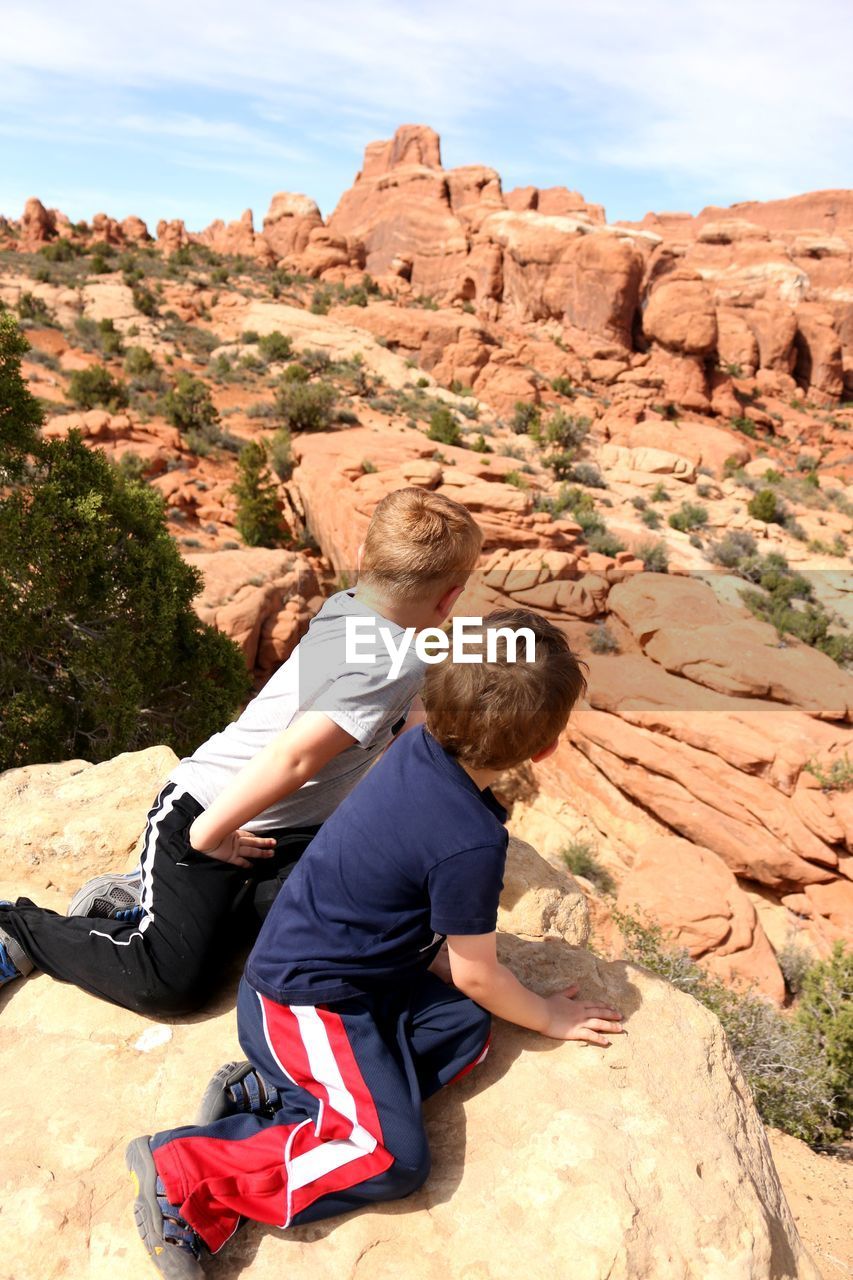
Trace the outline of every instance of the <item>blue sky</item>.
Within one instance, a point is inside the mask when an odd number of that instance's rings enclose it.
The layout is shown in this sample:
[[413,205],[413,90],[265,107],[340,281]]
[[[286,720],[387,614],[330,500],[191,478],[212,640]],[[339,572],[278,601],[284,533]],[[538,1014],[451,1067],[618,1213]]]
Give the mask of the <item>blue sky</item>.
[[139,0],[134,4],[87,0],[60,7],[55,0],[2,0],[0,16],[0,213],[17,217],[30,194],[78,219],[102,210],[115,216],[182,217],[194,231],[219,216],[229,221],[250,206],[259,225],[275,190],[305,192],[328,213],[356,175],[366,142],[390,136],[400,123],[428,123],[441,133],[445,166],[480,162],[498,169],[507,190],[516,185],[568,185],[606,207],[610,219],[641,217],[646,212],[778,197],[820,188],[853,186],[853,78],[848,67],[853,25],[852,0],[468,0],[312,0],[297,7],[289,0]]

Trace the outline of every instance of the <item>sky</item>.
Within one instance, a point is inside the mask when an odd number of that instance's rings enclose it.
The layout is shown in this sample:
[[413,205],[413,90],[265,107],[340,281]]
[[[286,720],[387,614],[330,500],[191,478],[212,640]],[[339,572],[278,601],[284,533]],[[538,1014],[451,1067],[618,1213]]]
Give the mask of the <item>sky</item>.
[[118,218],[137,213],[154,229],[159,218],[182,217],[192,231],[252,208],[258,228],[274,191],[296,191],[312,196],[327,215],[356,176],[366,143],[390,136],[400,123],[428,123],[440,133],[444,166],[483,163],[500,171],[505,191],[519,185],[565,185],[606,206],[609,220],[641,218],[647,211],[688,210],[853,185],[853,80],[849,61],[853,30],[853,0],[326,0],[137,0],[132,5],[103,0],[0,0],[0,214],[17,218],[31,195],[79,220],[102,210]]

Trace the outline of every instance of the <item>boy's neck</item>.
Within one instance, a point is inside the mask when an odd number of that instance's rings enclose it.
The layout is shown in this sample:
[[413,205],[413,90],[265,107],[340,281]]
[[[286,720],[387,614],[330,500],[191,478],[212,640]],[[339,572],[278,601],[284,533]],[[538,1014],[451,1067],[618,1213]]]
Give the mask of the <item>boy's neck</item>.
[[502,771],[491,769],[474,769],[457,760],[457,762],[463,770],[471,779],[481,792],[491,786],[498,778]]
[[400,604],[373,592],[368,585],[359,583],[354,590],[354,598],[380,616],[404,629],[412,628],[418,631],[430,626],[439,625],[442,620],[429,605]]

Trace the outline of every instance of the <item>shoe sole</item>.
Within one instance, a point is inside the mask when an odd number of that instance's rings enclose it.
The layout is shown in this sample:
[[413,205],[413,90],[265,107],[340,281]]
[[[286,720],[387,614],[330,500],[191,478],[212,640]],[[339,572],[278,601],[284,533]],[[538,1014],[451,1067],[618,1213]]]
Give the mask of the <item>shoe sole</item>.
[[195,1122],[196,1126],[205,1127],[235,1112],[226,1096],[226,1089],[241,1079],[253,1066],[248,1060],[243,1061],[226,1063],[216,1072],[207,1085],[199,1106]]
[[4,985],[18,977],[27,977],[35,967],[16,939],[4,929],[0,928],[0,943],[4,948],[13,966],[17,970],[17,974],[5,979],[0,980],[0,986]]
[[101,895],[101,891],[116,884],[124,882],[129,883],[135,881],[140,887],[140,894],[135,894],[128,890],[128,908],[141,905],[141,877],[137,871],[125,874],[105,874],[87,882],[73,897],[67,910],[67,916],[90,916],[91,909]]
[[134,1213],[137,1229],[150,1258],[161,1274],[168,1280],[202,1280],[204,1273],[201,1265],[183,1249],[166,1243],[162,1230],[163,1218],[158,1204],[156,1191],[157,1173],[149,1143],[150,1135],[144,1135],[133,1140],[126,1148],[125,1159],[135,1191]]

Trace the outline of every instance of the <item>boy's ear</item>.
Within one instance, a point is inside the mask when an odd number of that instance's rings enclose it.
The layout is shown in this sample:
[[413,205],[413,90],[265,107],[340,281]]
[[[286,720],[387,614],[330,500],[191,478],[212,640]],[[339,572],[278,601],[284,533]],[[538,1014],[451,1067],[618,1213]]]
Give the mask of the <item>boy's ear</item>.
[[559,742],[559,738],[554,740],[551,744],[540,751],[531,757],[531,763],[539,763],[552,756],[557,749]]
[[436,607],[437,611],[445,615],[449,614],[452,608],[464,589],[463,585],[456,585],[444,593],[437,603]]
[[359,572],[361,571],[361,565],[363,557],[364,548],[365,544],[363,542],[359,544],[357,552],[357,563],[356,567]]

